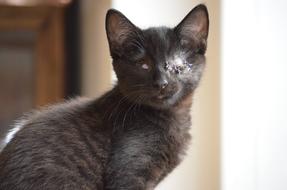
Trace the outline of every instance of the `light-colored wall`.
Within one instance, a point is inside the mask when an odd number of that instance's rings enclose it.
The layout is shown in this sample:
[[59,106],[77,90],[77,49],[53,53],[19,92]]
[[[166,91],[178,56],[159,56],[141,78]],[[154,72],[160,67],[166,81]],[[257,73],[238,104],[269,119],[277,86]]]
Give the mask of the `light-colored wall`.
[[84,96],[93,97],[99,96],[106,91],[111,88],[111,69],[112,71],[111,60],[109,54],[108,44],[106,39],[105,26],[105,16],[106,12],[111,6],[111,0],[82,0],[81,3],[81,15],[82,49],[82,61],[81,59],[82,65],[81,82],[82,86],[81,91]]
[[184,190],[220,190],[220,173],[221,175],[220,166],[220,0],[209,0],[199,1],[196,2],[204,2],[208,8],[210,16],[210,27],[208,40],[207,61],[207,67],[205,71],[203,79],[194,99],[193,111],[192,112],[194,120],[193,121],[193,127],[192,134],[194,138],[190,151],[190,156],[188,161],[190,166],[189,171],[191,174],[191,180],[186,176],[186,180],[190,186],[185,186]]
[[[207,61],[207,67],[202,82],[194,98],[194,102],[192,114],[193,118],[193,126],[191,131],[193,138],[188,154],[184,162],[166,179],[160,185],[157,190],[220,190],[219,151],[219,112],[219,45],[219,0],[205,0],[204,3],[208,6],[210,15],[210,33],[208,42]],[[104,33],[104,13],[109,5],[103,0],[96,1],[88,0],[84,0],[83,7],[84,12],[82,17],[83,23],[83,46],[84,50],[83,55],[84,66],[83,73],[83,94],[89,96],[97,96],[110,87],[111,81],[110,77],[111,73],[110,61],[108,53],[106,37]],[[174,26],[200,1],[180,0],[175,1],[173,0],[113,0],[112,7],[116,8],[123,12],[129,19],[140,27],[157,26],[161,25]],[[94,12],[99,11],[99,13]]]
[[287,1],[283,0],[222,0],[222,7],[223,11],[222,18],[222,103],[222,190],[286,190],[287,188],[287,114],[287,36]]

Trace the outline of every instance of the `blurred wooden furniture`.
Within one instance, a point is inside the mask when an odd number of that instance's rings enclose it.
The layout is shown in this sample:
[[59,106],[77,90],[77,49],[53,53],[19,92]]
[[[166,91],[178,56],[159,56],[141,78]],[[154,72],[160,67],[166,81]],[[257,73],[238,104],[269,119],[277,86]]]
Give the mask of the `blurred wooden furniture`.
[[[7,129],[7,120],[15,119],[14,117],[19,116],[20,112],[27,111],[33,108],[51,103],[56,102],[64,98],[65,94],[65,66],[64,21],[64,15],[65,7],[69,4],[71,0],[0,0],[0,51],[0,55],[5,56],[0,61],[0,69],[2,69],[0,79],[2,84],[14,85],[13,94],[19,92],[20,97],[9,93],[5,89],[1,89],[0,94],[0,104],[2,104],[0,108],[0,134]],[[30,77],[17,77],[17,73],[11,74],[6,72],[13,72],[9,59],[5,59],[6,54],[4,53],[9,51],[9,47],[11,50],[21,48],[26,52],[31,52],[31,63],[25,65],[29,68],[28,75],[34,75]],[[16,103],[13,104],[13,98],[21,98],[22,92],[31,97],[31,103],[21,107]],[[9,80],[9,76],[14,77],[14,79]],[[20,81],[25,79],[29,80],[28,82]],[[6,68],[11,68],[6,71],[2,70]],[[25,88],[20,85],[28,85]],[[12,80],[15,84],[10,84]],[[19,69],[14,72],[20,72]],[[26,69],[24,65],[22,69]],[[16,61],[21,63],[21,60]],[[13,106],[16,108],[9,108]]]
[[[63,84],[64,78],[64,46],[63,35],[64,31],[63,18],[64,8],[70,1],[53,0],[51,1],[31,0],[16,0],[7,1],[0,0],[0,31],[31,31],[36,33],[37,38],[35,44],[36,55],[34,64],[36,69],[35,74],[35,106],[44,105],[62,99],[64,95],[64,88]],[[18,5],[14,3],[18,1]]]

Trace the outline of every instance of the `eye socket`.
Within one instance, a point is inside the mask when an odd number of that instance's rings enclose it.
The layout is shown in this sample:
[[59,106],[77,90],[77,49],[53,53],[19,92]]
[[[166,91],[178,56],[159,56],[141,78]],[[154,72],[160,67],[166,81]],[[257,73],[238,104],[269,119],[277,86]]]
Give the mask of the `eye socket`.
[[175,65],[174,68],[175,73],[179,74],[183,72],[184,68],[184,66],[182,65]]
[[144,49],[136,47],[131,47],[131,49],[129,51],[129,58],[133,61],[139,62],[145,59],[146,55],[146,53]]
[[181,74],[186,69],[187,71],[191,71],[193,67],[193,64],[186,61],[185,60],[183,64],[177,64],[179,65],[174,64],[171,64],[167,61],[166,60],[164,67],[167,71],[172,72],[177,74]]

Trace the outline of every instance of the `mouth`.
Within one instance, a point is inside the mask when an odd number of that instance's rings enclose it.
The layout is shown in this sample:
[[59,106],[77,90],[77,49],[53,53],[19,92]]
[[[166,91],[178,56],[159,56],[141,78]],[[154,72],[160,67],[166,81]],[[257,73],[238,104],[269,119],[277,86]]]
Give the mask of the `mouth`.
[[173,102],[173,100],[175,96],[176,93],[162,93],[158,94],[152,97],[152,101],[155,103],[160,104],[171,104],[169,103]]
[[145,95],[145,99],[143,103],[144,104],[159,108],[168,108],[172,106],[177,102],[179,97],[180,97],[181,91],[179,88],[175,88],[171,89],[168,89],[160,91],[148,91]]
[[178,97],[178,93],[177,92],[175,93],[170,93],[158,94],[151,96],[150,97],[146,102],[146,104],[150,105],[154,107],[161,108],[168,108],[172,106],[176,103]]
[[173,95],[174,94],[161,94],[155,97],[157,100],[161,100],[162,101],[170,99]]

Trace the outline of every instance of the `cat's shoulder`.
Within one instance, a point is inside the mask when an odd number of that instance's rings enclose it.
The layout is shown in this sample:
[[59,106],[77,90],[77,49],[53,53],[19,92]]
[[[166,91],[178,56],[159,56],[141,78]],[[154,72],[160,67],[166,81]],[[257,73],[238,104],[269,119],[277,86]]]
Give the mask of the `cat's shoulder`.
[[61,102],[49,105],[47,105],[38,109],[32,111],[27,114],[25,114],[24,118],[31,120],[37,119],[40,118],[58,118],[62,116],[68,115],[72,115],[78,113],[88,108],[87,107],[95,100],[88,98],[82,97],[78,97],[76,98],[68,99]]
[[94,100],[90,98],[80,97],[70,99],[54,104],[44,106],[38,109],[36,109],[24,114],[23,116],[16,120],[9,130],[1,144],[0,150],[13,139],[16,134],[21,130],[27,126],[39,125],[43,126],[48,125],[52,122],[60,123],[62,122],[66,122],[71,119],[76,119],[84,112],[93,104]]

